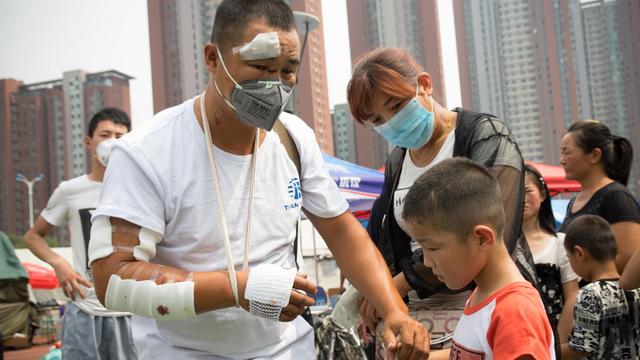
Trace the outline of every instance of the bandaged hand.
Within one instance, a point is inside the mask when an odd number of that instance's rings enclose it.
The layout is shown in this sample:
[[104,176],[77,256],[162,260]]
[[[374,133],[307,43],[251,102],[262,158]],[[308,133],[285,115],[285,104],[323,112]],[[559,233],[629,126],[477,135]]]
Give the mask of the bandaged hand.
[[[316,286],[302,274],[296,274],[294,269],[287,270],[272,264],[262,264],[250,270],[244,293],[244,298],[241,305],[253,315],[274,321],[291,321],[304,312],[305,307],[312,305],[314,301],[308,294],[315,294]],[[249,303],[247,308],[245,300]]]

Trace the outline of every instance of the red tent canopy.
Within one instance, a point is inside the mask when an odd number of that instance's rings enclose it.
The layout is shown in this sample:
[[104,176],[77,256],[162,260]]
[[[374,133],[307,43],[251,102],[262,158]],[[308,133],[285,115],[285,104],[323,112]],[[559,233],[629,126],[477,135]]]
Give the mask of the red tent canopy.
[[45,267],[31,263],[23,262],[22,265],[27,272],[29,277],[29,283],[33,289],[52,289],[56,288],[60,286],[58,280],[54,271]]
[[552,196],[564,192],[579,192],[581,189],[581,185],[576,181],[566,179],[564,169],[560,166],[549,165],[541,163],[529,162],[527,160],[526,164],[533,166],[540,172],[546,183]]
[[[552,196],[553,196],[559,193],[568,192],[579,192],[581,189],[581,185],[575,181],[566,179],[564,169],[560,166],[549,165],[541,163],[532,162],[526,161],[525,163],[534,167],[540,172],[543,177]],[[383,166],[378,169],[378,171],[384,172],[385,167]]]

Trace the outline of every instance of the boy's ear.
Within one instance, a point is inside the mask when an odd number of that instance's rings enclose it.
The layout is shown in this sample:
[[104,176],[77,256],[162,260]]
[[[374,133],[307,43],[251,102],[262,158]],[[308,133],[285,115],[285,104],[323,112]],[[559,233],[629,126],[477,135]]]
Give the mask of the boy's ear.
[[476,225],[473,229],[472,236],[480,248],[487,248],[493,246],[497,240],[495,232],[491,227],[484,225]]
[[90,150],[90,146],[91,138],[89,136],[85,136],[83,140],[84,143],[86,148],[89,150]]
[[586,259],[589,255],[588,251],[584,248],[578,245],[575,245],[573,249],[573,255],[578,259],[582,261]]

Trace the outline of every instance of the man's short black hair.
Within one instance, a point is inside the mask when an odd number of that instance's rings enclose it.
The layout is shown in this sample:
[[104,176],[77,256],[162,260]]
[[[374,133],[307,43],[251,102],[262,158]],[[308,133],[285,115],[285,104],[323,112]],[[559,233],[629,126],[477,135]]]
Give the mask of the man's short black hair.
[[289,5],[284,0],[224,0],[218,7],[216,11],[211,38],[211,43],[217,43],[221,50],[226,50],[231,46],[238,44],[245,30],[250,23],[259,19],[264,19],[268,25],[274,28],[287,31],[295,28],[295,17]]
[[454,234],[461,240],[466,239],[476,225],[487,225],[495,228],[497,240],[503,239],[503,234],[505,218],[500,189],[497,179],[483,166],[468,159],[457,157],[445,160],[435,165],[419,177],[410,188],[405,198],[404,207],[402,215],[406,222],[415,225],[427,225],[436,230]]
[[601,262],[615,259],[617,252],[617,247],[614,234],[610,225],[604,218],[596,215],[584,215],[578,217],[571,222],[568,227],[565,236],[564,245],[567,251],[573,253],[575,246],[579,246],[587,250],[592,258],[597,261]]
[[127,113],[122,110],[118,108],[112,107],[107,107],[109,108],[104,108],[95,113],[91,119],[88,126],[88,136],[92,137],[99,123],[102,121],[110,120],[116,124],[126,126],[127,131],[131,131],[131,121]]

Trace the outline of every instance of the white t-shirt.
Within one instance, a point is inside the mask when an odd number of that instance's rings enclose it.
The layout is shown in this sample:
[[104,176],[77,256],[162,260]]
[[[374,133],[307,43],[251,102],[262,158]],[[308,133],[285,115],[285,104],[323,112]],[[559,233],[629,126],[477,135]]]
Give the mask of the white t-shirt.
[[[147,127],[122,136],[112,151],[98,208],[94,217],[108,216],[121,218],[164,235],[157,245],[151,262],[193,271],[226,271],[227,267],[213,178],[209,164],[203,130],[196,121],[192,99],[156,115]],[[302,185],[300,190],[297,170],[275,132],[269,132],[259,148],[253,199],[252,233],[248,260],[250,268],[262,263],[270,263],[293,269],[296,265],[292,251],[296,224],[302,208],[322,218],[337,217],[349,208],[327,171],[313,132],[302,120],[284,112],[280,119],[293,138],[299,152],[302,166]],[[214,355],[232,358],[267,357],[286,348],[313,330],[301,317],[290,323],[274,323],[254,316],[239,308],[227,308],[202,314],[193,318],[180,321],[155,321],[155,326],[145,326],[149,321],[133,321],[133,331],[155,332],[175,347],[199,350]],[[251,156],[232,155],[214,147],[214,152],[235,266],[239,270],[242,264],[248,201]],[[140,352],[145,353],[144,344],[137,344]]]
[[539,253],[532,253],[534,262],[536,264],[549,264],[557,266],[559,268],[560,272],[561,283],[566,283],[577,279],[578,277],[571,267],[563,244],[565,235],[564,233],[559,232],[556,236],[550,235],[546,245]]
[[[50,225],[59,226],[68,225],[73,258],[73,269],[88,280],[92,281],[90,269],[87,263],[87,250],[90,238],[91,216],[97,205],[102,183],[90,180],[87,175],[83,175],[60,183],[50,198],[45,209],[40,214]],[[131,314],[119,312],[112,312],[103,307],[97,298],[94,288],[83,288],[87,297],[81,300],[78,295],[73,303],[85,312],[98,316],[122,316]]]
[[[398,224],[403,231],[407,232],[406,222],[404,220],[401,215],[404,207],[404,199],[408,191],[418,177],[438,163],[446,159],[453,157],[453,151],[455,140],[455,130],[448,135],[438,153],[430,163],[424,167],[419,167],[414,164],[411,158],[409,151],[406,151],[402,166],[400,177],[397,188],[394,193],[394,215]],[[414,250],[417,245],[413,240],[412,243],[412,250]]]

